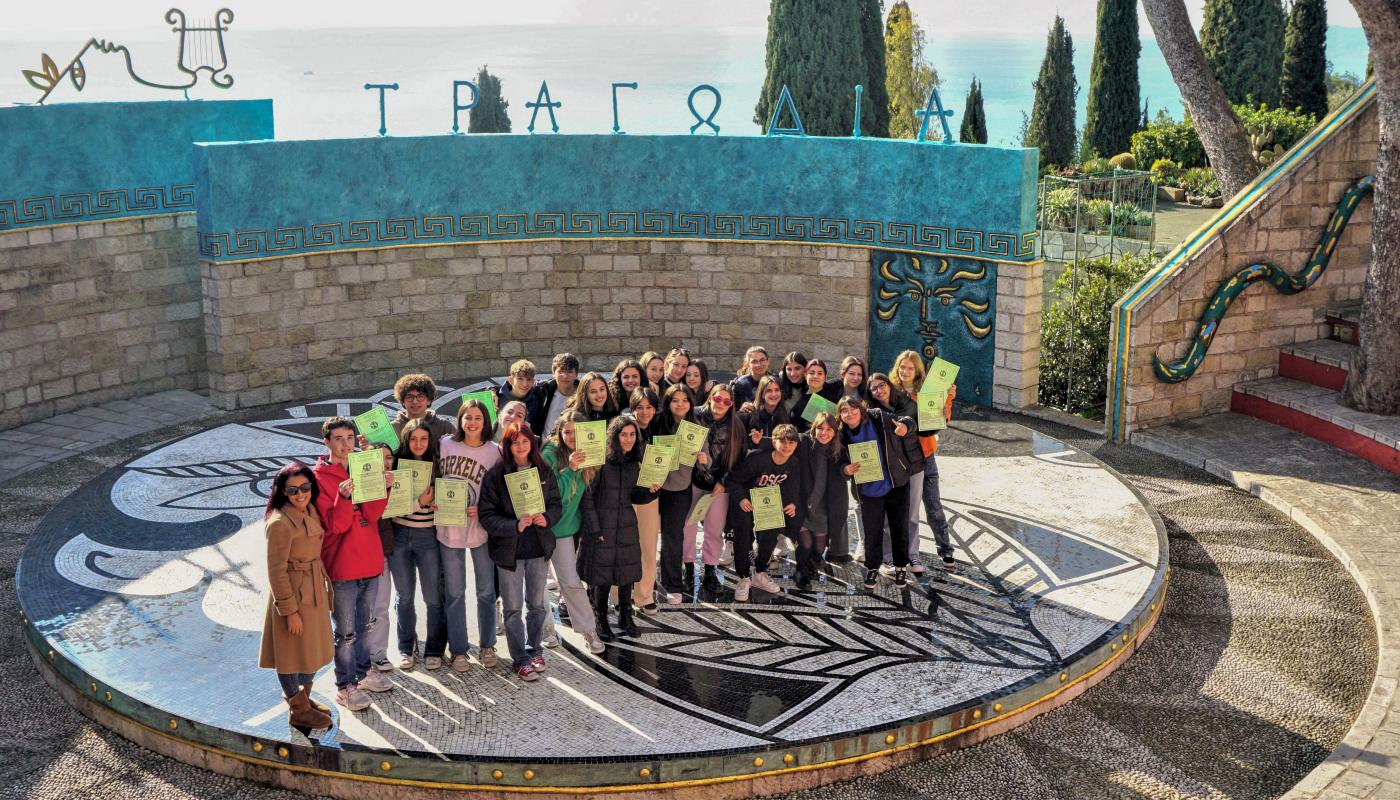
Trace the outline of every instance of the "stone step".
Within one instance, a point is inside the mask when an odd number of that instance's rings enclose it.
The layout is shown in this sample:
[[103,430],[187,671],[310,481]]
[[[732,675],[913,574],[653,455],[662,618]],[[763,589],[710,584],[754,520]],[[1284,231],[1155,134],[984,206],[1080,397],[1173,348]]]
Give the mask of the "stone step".
[[1359,344],[1359,332],[1361,313],[1361,303],[1358,301],[1327,308],[1325,314],[1325,320],[1331,327],[1331,339],[1355,345]]
[[1341,392],[1346,380],[1352,354],[1356,349],[1355,344],[1329,339],[1323,339],[1281,347],[1279,361],[1279,375]]
[[1306,435],[1358,456],[1390,472],[1400,474],[1400,418],[1367,413],[1344,407],[1339,391],[1287,377],[1276,377],[1235,385],[1230,409]]

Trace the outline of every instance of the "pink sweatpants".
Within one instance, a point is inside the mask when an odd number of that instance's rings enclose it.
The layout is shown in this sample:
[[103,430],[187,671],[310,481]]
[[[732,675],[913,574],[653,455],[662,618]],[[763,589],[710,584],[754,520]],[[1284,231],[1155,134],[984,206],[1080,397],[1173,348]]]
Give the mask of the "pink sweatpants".
[[[717,566],[723,544],[723,535],[728,505],[728,496],[722,492],[712,503],[702,520],[705,532],[704,536],[702,558],[705,565]],[[686,525],[683,530],[684,563],[693,563],[695,559],[696,539],[700,523]],[[692,486],[693,503],[697,503],[708,492]]]

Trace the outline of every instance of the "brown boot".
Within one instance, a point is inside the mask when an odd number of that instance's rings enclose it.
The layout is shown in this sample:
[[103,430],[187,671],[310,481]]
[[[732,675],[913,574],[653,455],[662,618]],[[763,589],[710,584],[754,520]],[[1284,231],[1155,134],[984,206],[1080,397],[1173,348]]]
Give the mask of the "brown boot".
[[312,707],[309,698],[310,686],[302,685],[298,694],[286,699],[290,708],[289,717],[290,724],[295,727],[317,729],[328,728],[332,723],[332,718],[327,714]]

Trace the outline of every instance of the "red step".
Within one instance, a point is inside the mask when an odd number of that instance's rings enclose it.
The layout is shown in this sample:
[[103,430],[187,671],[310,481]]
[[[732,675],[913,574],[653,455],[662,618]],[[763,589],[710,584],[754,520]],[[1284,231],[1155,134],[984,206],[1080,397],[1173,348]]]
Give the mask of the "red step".
[[1358,456],[1390,472],[1400,474],[1400,418],[1364,413],[1343,406],[1339,390],[1289,377],[1278,377],[1238,384],[1232,395],[1231,409],[1306,435]]
[[1280,351],[1278,375],[1340,392],[1345,385],[1352,354],[1356,349],[1356,345],[1328,339],[1282,347]]

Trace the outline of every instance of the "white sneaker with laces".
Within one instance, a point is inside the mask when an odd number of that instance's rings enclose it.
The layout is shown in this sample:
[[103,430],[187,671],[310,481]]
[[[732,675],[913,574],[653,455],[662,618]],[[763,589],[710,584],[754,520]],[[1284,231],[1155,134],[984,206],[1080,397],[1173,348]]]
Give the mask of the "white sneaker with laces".
[[377,671],[372,671],[359,682],[358,686],[362,691],[377,692],[383,692],[388,691],[394,688],[393,684],[384,674]]
[[925,573],[925,567],[921,560],[917,560],[911,562],[907,569],[911,573],[917,575],[921,575]]
[[679,605],[683,600],[683,595],[679,593],[665,593],[665,599],[668,604],[673,605]]
[[737,584],[734,591],[734,600],[737,602],[747,602],[749,598],[751,582],[749,578],[742,578]]
[[593,654],[601,654],[605,652],[605,645],[598,637],[596,633],[584,633],[583,637],[589,652]]

